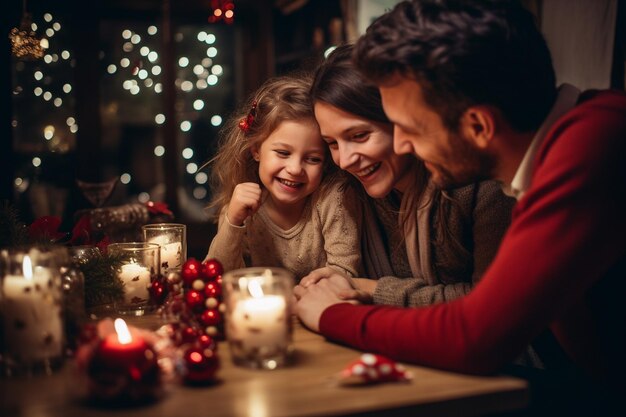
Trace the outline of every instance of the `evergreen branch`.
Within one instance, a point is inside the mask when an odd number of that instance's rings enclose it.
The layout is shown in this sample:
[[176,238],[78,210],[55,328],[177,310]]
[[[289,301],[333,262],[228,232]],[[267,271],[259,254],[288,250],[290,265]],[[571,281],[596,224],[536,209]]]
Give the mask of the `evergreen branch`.
[[85,304],[88,309],[98,305],[109,303],[123,298],[124,292],[124,285],[117,273],[123,262],[121,255],[103,255],[90,258],[75,265],[83,272],[85,279]]

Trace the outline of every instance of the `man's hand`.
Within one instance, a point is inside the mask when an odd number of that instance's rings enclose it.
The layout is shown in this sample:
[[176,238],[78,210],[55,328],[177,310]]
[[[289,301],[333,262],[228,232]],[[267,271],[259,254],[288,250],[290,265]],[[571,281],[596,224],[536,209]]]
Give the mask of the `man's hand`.
[[319,332],[319,321],[324,310],[329,307],[336,304],[346,302],[346,301],[337,295],[342,291],[352,289],[344,277],[340,273],[306,286],[298,285],[294,288],[294,295],[296,299],[296,312],[303,324],[315,332]]
[[241,183],[236,186],[234,190],[228,207],[227,214],[228,219],[231,224],[237,226],[242,226],[247,218],[256,212],[260,206],[262,191],[259,184],[249,182],[247,183]]

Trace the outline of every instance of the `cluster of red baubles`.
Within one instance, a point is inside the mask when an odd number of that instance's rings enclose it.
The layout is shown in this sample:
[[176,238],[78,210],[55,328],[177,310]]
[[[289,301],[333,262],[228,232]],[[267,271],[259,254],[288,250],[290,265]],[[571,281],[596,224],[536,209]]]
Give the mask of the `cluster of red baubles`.
[[180,273],[169,273],[166,279],[169,291],[169,295],[163,306],[163,313],[170,318],[171,323],[167,325],[169,337],[181,351],[184,368],[182,378],[188,383],[212,383],[215,379],[215,374],[219,366],[219,360],[216,349],[216,342],[224,338],[222,287],[221,283],[223,270],[222,265],[216,260],[212,259],[203,263],[191,257],[183,265]]

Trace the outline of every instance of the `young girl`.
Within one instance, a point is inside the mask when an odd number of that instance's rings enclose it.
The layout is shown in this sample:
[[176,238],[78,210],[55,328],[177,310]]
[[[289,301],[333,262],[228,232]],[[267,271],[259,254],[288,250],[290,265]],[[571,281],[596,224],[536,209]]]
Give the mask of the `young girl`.
[[361,272],[357,217],[354,196],[344,195],[341,178],[334,168],[314,117],[308,93],[311,80],[303,78],[277,77],[268,81],[256,92],[243,111],[228,123],[216,157],[212,161],[212,181],[214,196],[210,206],[219,209],[218,231],[210,246],[207,258],[217,258],[227,270],[248,266],[281,266],[293,272],[297,281],[315,268],[329,266],[351,276],[358,276]]

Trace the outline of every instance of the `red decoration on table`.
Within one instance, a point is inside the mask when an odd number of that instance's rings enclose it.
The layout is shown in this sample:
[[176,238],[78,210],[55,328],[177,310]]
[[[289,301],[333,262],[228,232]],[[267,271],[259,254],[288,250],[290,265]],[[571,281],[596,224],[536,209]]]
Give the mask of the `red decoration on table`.
[[220,366],[218,357],[215,350],[198,346],[192,346],[186,350],[183,357],[185,368],[183,372],[183,377],[184,381],[190,384],[202,384],[213,383],[215,380],[215,375]]
[[190,288],[195,280],[203,278],[201,277],[202,270],[202,265],[199,261],[194,258],[189,258],[183,265],[181,274],[183,281],[186,286]]
[[152,298],[157,305],[161,305],[164,301],[166,297],[167,293],[167,288],[165,284],[161,280],[157,279],[152,282],[150,288],[150,293]]
[[214,381],[216,372],[219,367],[219,361],[216,351],[216,341],[224,338],[223,332],[222,303],[221,275],[224,267],[216,260],[212,259],[203,264],[193,258],[189,258],[183,265],[180,273],[176,272],[169,273],[165,279],[165,284],[169,291],[167,298],[161,309],[161,315],[171,323],[162,327],[159,332],[165,335],[177,346],[178,356],[176,368],[181,378],[185,383],[194,384],[206,384]]
[[114,406],[149,402],[155,400],[162,392],[161,375],[156,350],[137,332],[131,331],[123,320],[117,319],[115,323],[115,330],[95,341],[95,345],[83,345],[77,356],[79,365],[84,369],[88,378],[88,388],[90,398],[106,405]]
[[339,374],[338,378],[341,385],[361,385],[388,382],[406,382],[412,380],[412,375],[401,365],[383,356],[369,353],[361,354],[359,359],[352,362]]
[[224,340],[224,329],[221,311],[223,311],[221,280],[222,279],[223,267],[220,262],[215,259],[210,259],[203,263],[193,258],[189,258],[182,266],[181,275],[184,293],[185,309],[191,312],[194,323],[190,323],[190,325],[199,327],[208,335],[219,340]]
[[201,314],[204,308],[205,297],[202,292],[193,289],[185,292],[185,300],[187,304],[193,312]]
[[214,259],[210,259],[203,263],[203,271],[204,276],[210,280],[214,280],[223,274],[223,267],[220,262]]

